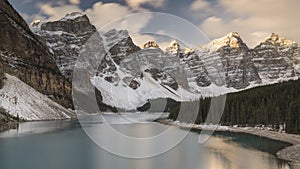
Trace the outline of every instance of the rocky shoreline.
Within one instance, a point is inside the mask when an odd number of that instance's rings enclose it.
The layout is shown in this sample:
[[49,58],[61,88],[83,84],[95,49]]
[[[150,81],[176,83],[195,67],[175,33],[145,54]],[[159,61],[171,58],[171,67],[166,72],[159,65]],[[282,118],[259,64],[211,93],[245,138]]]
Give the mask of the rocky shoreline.
[[[18,124],[18,120],[15,118],[5,113],[0,112],[0,132],[2,132],[6,130],[13,129],[17,128]],[[1,112],[1,108],[0,110]]]
[[18,123],[14,122],[10,122],[6,123],[0,122],[0,132],[7,131],[5,130],[13,129],[17,128]]
[[[288,161],[292,168],[293,169],[300,169],[300,135],[296,135],[292,134],[282,133],[274,131],[265,130],[249,127],[237,127],[225,126],[221,126],[216,129],[218,131],[224,131],[240,133],[244,133],[256,135],[261,137],[265,137],[271,139],[290,143],[293,145],[286,147],[278,152],[276,154],[278,158],[283,160]],[[170,125],[179,127],[184,128],[186,128],[211,130],[211,128],[215,128],[205,125],[200,125],[183,123],[175,122],[171,120],[162,119],[157,121],[158,122],[165,125]]]

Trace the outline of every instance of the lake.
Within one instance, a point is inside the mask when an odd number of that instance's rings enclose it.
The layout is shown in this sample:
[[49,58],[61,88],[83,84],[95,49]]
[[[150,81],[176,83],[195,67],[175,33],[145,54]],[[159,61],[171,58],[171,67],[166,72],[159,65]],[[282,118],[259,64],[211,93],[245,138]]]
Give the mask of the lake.
[[[173,144],[174,140],[172,137],[168,139],[162,140],[160,145],[150,147],[144,147],[126,144],[119,140],[113,139],[110,132],[103,130],[108,124],[101,122],[95,122],[87,121],[81,124],[77,120],[64,121],[29,122],[20,124],[18,129],[10,130],[0,134],[0,168],[3,169],[288,169],[289,167],[287,163],[276,158],[275,153],[288,144],[272,140],[251,135],[225,132],[217,132],[204,144],[198,144],[199,131],[189,132],[183,140],[173,148],[166,152],[149,158],[127,158],[113,154],[101,148],[91,139],[87,135],[81,125],[86,129],[101,131],[100,137],[110,138],[111,144],[121,149],[125,147],[128,151],[136,152],[141,151],[156,151],[156,149],[161,149],[161,145],[168,144]],[[118,119],[118,115],[107,115],[107,117],[114,116],[110,122],[113,129],[130,137],[147,137],[151,135],[158,135],[168,129],[175,135],[185,131],[176,127],[172,127],[152,122],[143,121],[143,123],[124,123]]]

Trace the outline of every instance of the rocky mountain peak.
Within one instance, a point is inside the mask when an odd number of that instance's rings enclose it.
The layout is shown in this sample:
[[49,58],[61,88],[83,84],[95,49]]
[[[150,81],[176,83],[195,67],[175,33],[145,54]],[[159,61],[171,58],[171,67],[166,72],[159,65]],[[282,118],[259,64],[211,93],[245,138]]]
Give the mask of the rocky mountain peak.
[[272,45],[281,46],[297,46],[297,43],[294,41],[288,40],[282,37],[279,34],[273,33],[264,41],[267,43],[271,43]]
[[211,52],[215,52],[224,47],[228,47],[233,49],[240,48],[246,49],[248,48],[246,44],[243,41],[240,35],[236,32],[231,32],[224,36],[224,37],[213,40],[209,43],[204,45],[201,45],[200,48],[201,49],[205,51]]
[[91,36],[97,32],[97,30],[94,25],[91,24],[87,16],[78,12],[75,12],[68,14],[60,20],[48,22],[37,21],[33,21],[31,25],[31,30],[36,34],[40,36],[46,43],[50,51],[53,55],[57,65],[64,76],[70,81],[72,77],[73,67],[80,51],[82,46],[86,43]]
[[87,41],[91,34],[95,33],[97,31],[94,25],[91,24],[88,17],[86,15],[76,12],[68,14],[65,17],[59,20],[55,21],[42,23],[40,29],[42,31],[52,31],[50,32],[58,31],[62,31],[66,33],[73,34],[81,37],[81,41],[84,43]]
[[148,48],[152,48],[150,47],[155,48],[159,48],[159,45],[154,41],[149,41],[143,45],[144,50],[145,49]]
[[213,43],[220,46],[221,47],[226,46],[230,45],[229,46],[233,48],[237,48],[241,47],[241,45],[243,42],[240,36],[237,32],[231,32],[229,33],[225,36],[219,39],[213,40]]
[[166,51],[172,53],[178,53],[180,49],[180,44],[175,40],[174,40],[170,43],[169,47],[166,48]]

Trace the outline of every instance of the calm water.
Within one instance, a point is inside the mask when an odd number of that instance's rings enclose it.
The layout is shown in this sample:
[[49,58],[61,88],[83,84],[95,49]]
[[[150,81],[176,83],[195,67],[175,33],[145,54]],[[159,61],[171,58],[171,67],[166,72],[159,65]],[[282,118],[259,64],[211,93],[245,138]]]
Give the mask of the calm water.
[[[167,152],[158,156],[144,159],[134,159],[119,157],[103,150],[91,141],[80,126],[79,122],[75,121],[57,121],[55,122],[33,122],[21,124],[18,130],[13,130],[0,134],[0,169],[285,169],[289,168],[286,162],[278,160],[275,156],[271,154],[277,151],[285,145],[282,143],[254,136],[243,134],[221,133],[217,133],[212,137],[204,145],[198,144],[198,132],[190,132],[185,139],[174,148]],[[113,127],[129,136],[157,134],[169,127],[155,123],[144,123],[142,124],[113,124]],[[86,123],[84,127],[100,129],[103,124],[95,123]],[[100,136],[109,138],[111,134],[104,131]],[[111,140],[111,144],[119,144],[118,140]],[[184,130],[174,128],[174,132],[181,132]],[[164,141],[172,143],[172,138]],[[138,148],[131,145],[133,150]]]

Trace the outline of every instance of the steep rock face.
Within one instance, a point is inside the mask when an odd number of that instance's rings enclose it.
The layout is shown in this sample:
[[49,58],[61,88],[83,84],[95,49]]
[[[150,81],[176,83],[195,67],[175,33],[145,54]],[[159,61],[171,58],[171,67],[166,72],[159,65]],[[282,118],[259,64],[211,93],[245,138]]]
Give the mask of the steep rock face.
[[[253,56],[250,50],[247,46],[242,40],[239,34],[235,32],[231,32],[224,37],[219,39],[214,40],[208,44],[200,47],[205,53],[209,53],[212,57],[216,56],[220,57],[225,75],[225,79],[227,87],[232,87],[238,89],[244,88],[250,85],[250,83],[260,83],[261,80],[256,69],[252,60]],[[210,59],[209,57],[205,59]],[[214,66],[218,66],[217,64]]]
[[80,40],[83,43],[85,43],[89,38],[92,34],[96,32],[96,28],[90,22],[87,16],[83,14],[77,12],[73,12],[73,13],[68,14],[63,18],[57,21],[50,22],[44,23],[41,26],[41,30],[50,31],[63,31],[72,34],[76,35]]
[[256,67],[259,73],[260,77],[266,81],[274,82],[279,81],[297,76],[299,76],[299,66],[298,68],[299,62],[299,49],[298,44],[292,41],[284,39],[277,34],[272,33],[268,38],[253,49],[254,56],[253,60]]
[[44,42],[38,37],[32,33],[22,18],[12,7],[6,0],[2,0],[0,3],[0,20],[1,24],[0,31],[0,63],[4,69],[4,71],[19,78],[40,92],[49,96],[56,101],[66,107],[71,107],[72,105],[70,83],[62,76],[53,59],[52,56]]
[[[132,81],[127,81],[130,77],[126,77],[127,80],[123,79],[122,78],[118,73],[118,69],[117,69],[127,56],[140,50],[141,50],[139,47],[134,44],[127,31],[123,30],[116,31],[118,30],[113,29],[103,35],[101,35],[106,52],[107,52],[105,56],[101,61],[99,66],[97,74],[102,77],[107,81],[116,85],[117,85],[123,80],[127,82],[128,84],[132,83],[131,86],[136,89],[137,85],[141,85],[137,82]],[[135,74],[134,76],[129,76],[133,78],[134,78]]]
[[73,12],[75,13],[68,14],[63,18],[57,21],[43,23],[39,21],[34,21],[31,25],[31,29],[45,40],[47,45],[50,49],[54,56],[56,63],[63,75],[71,81],[72,75],[72,71],[74,67],[76,60],[82,47],[93,34],[97,31],[95,27],[91,24],[87,16],[77,12]]

